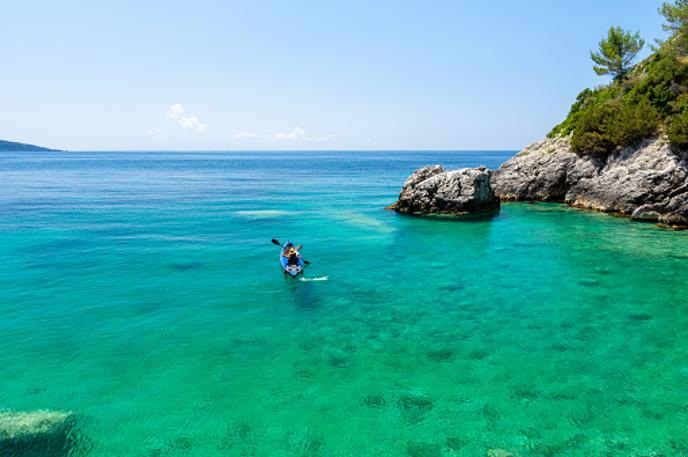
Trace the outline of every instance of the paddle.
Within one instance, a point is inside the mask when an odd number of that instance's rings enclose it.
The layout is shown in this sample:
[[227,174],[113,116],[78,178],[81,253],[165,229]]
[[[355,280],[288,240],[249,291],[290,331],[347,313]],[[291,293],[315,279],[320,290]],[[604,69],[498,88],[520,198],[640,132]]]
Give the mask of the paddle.
[[[274,239],[271,240],[272,243],[281,247],[283,246],[278,240]],[[310,265],[308,264],[312,263],[304,259],[303,261],[305,265]]]

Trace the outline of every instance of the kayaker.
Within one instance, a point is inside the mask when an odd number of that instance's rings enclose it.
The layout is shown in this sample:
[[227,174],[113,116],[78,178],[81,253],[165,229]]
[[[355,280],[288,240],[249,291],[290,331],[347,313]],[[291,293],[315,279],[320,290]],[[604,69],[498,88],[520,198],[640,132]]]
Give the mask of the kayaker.
[[290,241],[285,246],[283,253],[283,256],[288,259],[288,265],[295,265],[299,263],[300,255],[299,250],[303,247],[300,245],[295,247]]
[[280,247],[279,261],[285,275],[289,275],[294,278],[299,275],[304,275],[304,266],[310,264],[307,260],[303,259],[299,251],[302,247],[301,245],[295,246],[290,242],[283,244],[276,239],[272,238],[271,242]]

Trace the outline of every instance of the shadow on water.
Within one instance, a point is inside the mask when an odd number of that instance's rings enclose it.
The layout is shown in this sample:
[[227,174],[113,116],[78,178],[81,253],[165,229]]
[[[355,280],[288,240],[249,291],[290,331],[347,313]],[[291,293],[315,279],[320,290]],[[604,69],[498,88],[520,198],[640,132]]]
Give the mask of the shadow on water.
[[[390,259],[399,262],[406,262],[413,254],[417,254],[415,258],[427,260],[431,257],[436,243],[435,240],[439,237],[451,244],[457,243],[454,247],[458,251],[478,253],[483,252],[489,247],[495,221],[501,217],[498,212],[464,216],[422,215],[399,215],[403,225],[403,230],[397,230],[394,234],[394,239],[388,255]],[[466,240],[471,240],[467,245]]]
[[460,223],[483,222],[487,222],[500,217],[500,211],[493,211],[482,213],[461,215],[439,214],[424,214],[402,213],[395,213],[398,217],[403,218],[439,221],[443,221],[449,223]]
[[305,281],[300,281],[299,279],[287,277],[285,275],[285,293],[296,309],[307,311],[315,310],[321,307],[323,303],[319,293],[316,289],[317,285],[311,282]]

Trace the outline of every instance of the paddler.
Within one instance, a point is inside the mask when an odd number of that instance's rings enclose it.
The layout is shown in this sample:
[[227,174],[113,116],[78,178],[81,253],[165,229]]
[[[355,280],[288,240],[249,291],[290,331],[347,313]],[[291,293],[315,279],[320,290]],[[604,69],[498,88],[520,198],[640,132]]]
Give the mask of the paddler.
[[287,242],[284,247],[283,254],[288,260],[288,265],[297,265],[301,256],[299,251],[302,247],[302,245],[294,246],[291,242]]

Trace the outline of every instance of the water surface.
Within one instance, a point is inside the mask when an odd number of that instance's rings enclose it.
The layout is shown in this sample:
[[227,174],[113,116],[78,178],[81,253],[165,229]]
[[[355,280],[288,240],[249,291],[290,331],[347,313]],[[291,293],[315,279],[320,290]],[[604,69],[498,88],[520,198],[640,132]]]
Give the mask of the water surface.
[[[399,216],[382,208],[394,200],[404,179],[418,166],[439,162],[451,167],[485,165],[495,168],[513,152],[360,152],[248,153],[2,153],[0,166],[0,410],[60,409],[77,412],[91,456],[485,456],[489,449],[503,449],[522,456],[681,455],[688,454],[688,232],[673,232],[604,215],[551,204],[505,204],[497,217],[460,221]],[[303,282],[282,277],[271,237],[304,244],[304,256],[312,262]]]

